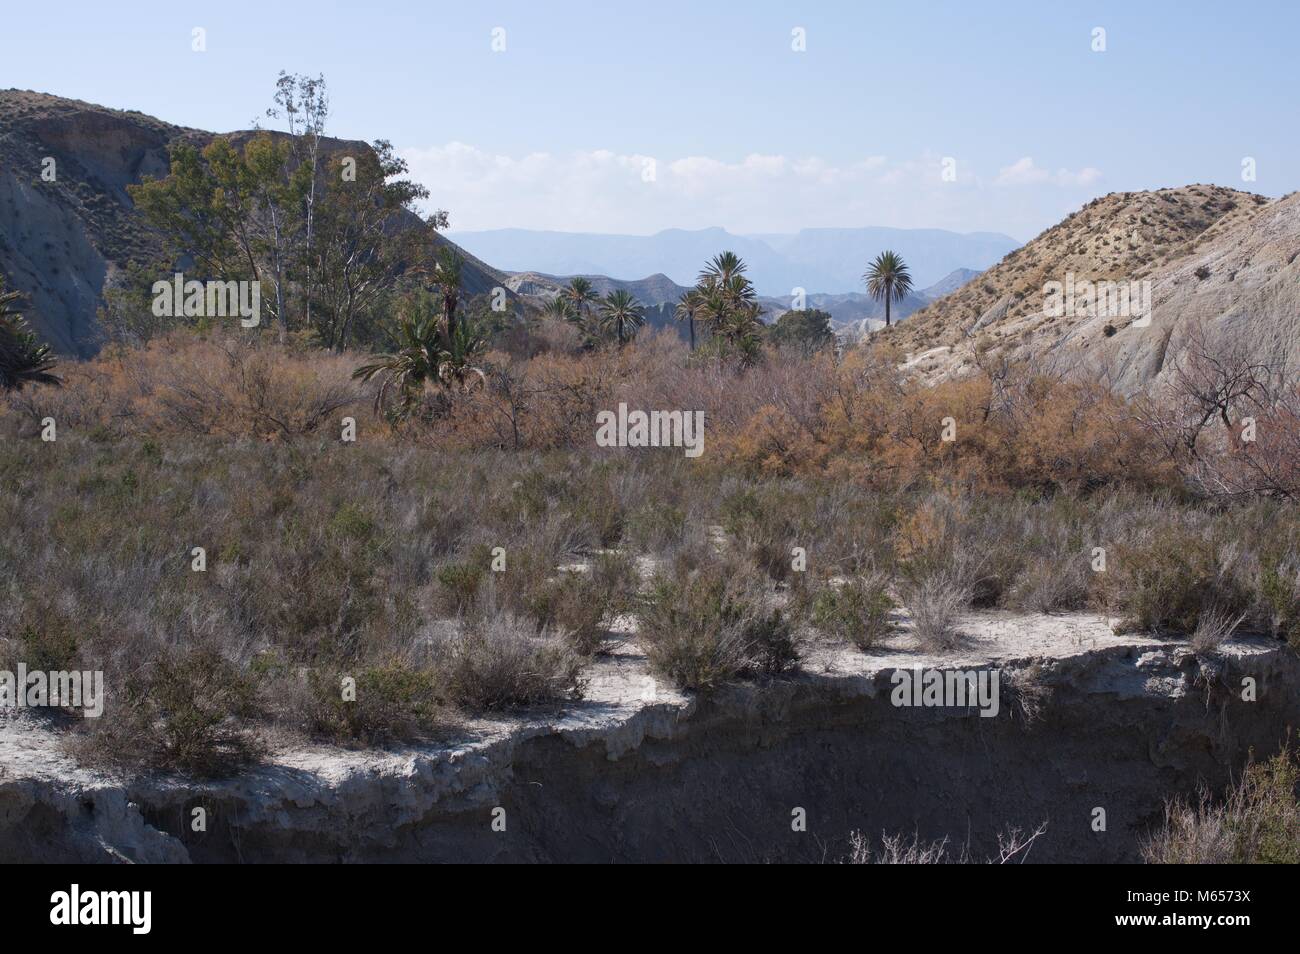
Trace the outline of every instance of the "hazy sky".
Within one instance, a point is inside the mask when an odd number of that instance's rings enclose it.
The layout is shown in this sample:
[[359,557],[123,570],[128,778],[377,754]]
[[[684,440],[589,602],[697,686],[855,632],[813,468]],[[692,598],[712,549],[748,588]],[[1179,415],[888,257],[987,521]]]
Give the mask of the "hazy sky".
[[[1208,181],[1276,196],[1300,188],[1295,38],[1300,34],[1300,3],[1287,2],[904,2],[560,2],[483,3],[287,2],[73,2],[5,4],[0,86],[33,89],[146,112],[175,123],[220,131],[247,127],[267,106],[279,69],[326,75],[332,99],[331,134],[393,141],[458,230],[509,227],[638,233],[719,225],[741,233],[792,231],[802,227],[879,225],[1001,231],[1024,241],[1098,194]],[[195,27],[206,30],[206,53],[191,50]],[[1254,158],[1258,180],[1242,182],[1245,157]],[[943,181],[944,158],[953,158],[956,181]],[[1105,52],[1093,52],[1097,27],[1105,29]],[[807,50],[791,49],[801,28]]]

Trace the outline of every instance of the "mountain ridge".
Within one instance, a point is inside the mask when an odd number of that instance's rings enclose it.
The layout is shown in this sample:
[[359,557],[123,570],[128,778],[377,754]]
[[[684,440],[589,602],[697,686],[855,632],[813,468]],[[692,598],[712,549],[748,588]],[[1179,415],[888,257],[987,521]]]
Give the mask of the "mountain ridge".
[[933,229],[910,230],[873,227],[854,229],[806,229],[785,236],[780,250],[771,244],[780,235],[740,235],[716,226],[705,229],[665,229],[646,236],[620,234],[514,229],[448,231],[448,237],[504,270],[515,272],[533,271],[549,275],[599,274],[627,282],[660,272],[682,287],[693,284],[700,269],[718,252],[729,248],[746,261],[759,295],[787,298],[802,288],[806,293],[845,294],[862,289],[862,275],[872,257],[890,247],[908,262],[917,286],[929,286],[959,268],[983,270],[1020,245],[1014,238],[986,232],[965,234]]

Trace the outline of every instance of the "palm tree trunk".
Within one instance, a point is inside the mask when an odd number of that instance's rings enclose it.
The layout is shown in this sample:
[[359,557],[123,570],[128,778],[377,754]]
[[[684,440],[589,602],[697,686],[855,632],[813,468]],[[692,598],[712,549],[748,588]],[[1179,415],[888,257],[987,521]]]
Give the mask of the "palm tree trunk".
[[887,289],[885,297],[886,313],[886,327],[888,328],[891,323],[890,301],[891,297],[892,289]]

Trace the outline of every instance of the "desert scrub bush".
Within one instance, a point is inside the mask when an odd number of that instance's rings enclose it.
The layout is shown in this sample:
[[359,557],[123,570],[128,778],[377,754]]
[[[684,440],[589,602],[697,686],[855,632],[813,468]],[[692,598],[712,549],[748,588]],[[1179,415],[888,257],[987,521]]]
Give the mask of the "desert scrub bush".
[[1245,612],[1235,616],[1218,608],[1210,607],[1199,614],[1196,626],[1190,637],[1190,647],[1198,656],[1207,656],[1217,653],[1222,643],[1232,635],[1246,618]]
[[1262,606],[1263,622],[1274,637],[1286,639],[1294,649],[1300,650],[1300,557],[1294,556],[1270,560],[1261,567],[1258,579],[1258,599]]
[[892,615],[897,606],[888,589],[888,580],[883,574],[873,574],[850,578],[838,586],[828,584],[818,590],[812,598],[808,616],[812,625],[833,638],[849,642],[863,650],[873,648],[895,631],[895,624]]
[[311,734],[326,737],[334,741],[376,744],[420,738],[438,730],[446,721],[443,715],[441,674],[435,669],[416,667],[403,659],[358,667],[353,673],[342,668],[312,669],[307,673],[296,697],[305,728]]
[[562,635],[546,630],[539,632],[531,621],[506,612],[501,612],[485,617],[466,617],[440,635],[433,647],[434,665],[440,672],[448,700],[468,710],[495,710],[580,698],[583,686],[580,676],[581,658],[568,644]]
[[919,587],[929,594],[933,589],[927,581],[936,581],[941,577],[953,584],[958,592],[966,595],[967,604],[990,605],[997,601],[1003,589],[1018,568],[1020,558],[1013,542],[997,532],[994,524],[977,514],[971,501],[950,491],[923,499],[909,517],[900,521],[894,533],[894,548],[900,577],[914,592]]
[[722,528],[738,543],[740,551],[776,581],[784,581],[791,572],[791,549],[798,540],[808,538],[802,513],[802,489],[792,484],[776,485],[744,486],[734,491],[723,500],[721,511]]
[[128,767],[171,770],[198,776],[212,776],[232,772],[254,759],[262,749],[258,738],[247,728],[247,721],[258,714],[257,688],[248,674],[213,648],[205,648],[163,650],[150,662],[128,677],[123,695],[109,697],[104,718],[98,719],[78,749],[92,760]]
[[525,609],[541,628],[550,627],[564,635],[582,656],[595,655],[603,646],[615,617],[633,605],[640,579],[635,563],[628,555],[616,550],[596,553],[586,566],[560,568],[528,593]]
[[913,622],[913,633],[923,649],[933,652],[949,652],[958,648],[963,638],[957,624],[960,614],[969,608],[973,595],[972,589],[959,572],[945,569],[929,571],[918,578],[909,579],[900,584],[900,594]]
[[1247,612],[1251,603],[1249,591],[1237,577],[1239,549],[1233,541],[1222,543],[1193,527],[1170,523],[1145,527],[1115,546],[1102,579],[1106,602],[1120,617],[1119,630],[1170,631],[1189,635],[1195,632],[1202,615],[1211,609],[1235,615]]
[[639,634],[652,669],[686,689],[709,691],[745,672],[777,673],[793,666],[798,657],[798,641],[788,620],[778,610],[766,607],[756,568],[743,569],[732,563],[719,561],[700,569],[671,568],[656,575],[642,601]]
[[435,609],[445,616],[453,616],[464,612],[476,599],[490,560],[488,555],[479,553],[463,561],[449,562],[438,567],[434,572],[435,587],[433,592]]
[[1221,801],[1203,789],[1194,800],[1172,800],[1166,803],[1163,827],[1144,844],[1142,851],[1145,862],[1163,864],[1300,864],[1300,804],[1297,800],[1300,771],[1294,752],[1289,747],[1267,762],[1249,764],[1241,780]]
[[531,614],[542,628],[548,627],[563,634],[577,652],[584,656],[590,656],[599,651],[605,641],[609,606],[603,594],[588,575],[579,570],[564,570],[543,585],[530,601]]
[[623,544],[641,552],[653,553],[661,551],[682,540],[686,531],[687,513],[682,507],[666,502],[657,501],[643,504],[629,513],[624,530]]

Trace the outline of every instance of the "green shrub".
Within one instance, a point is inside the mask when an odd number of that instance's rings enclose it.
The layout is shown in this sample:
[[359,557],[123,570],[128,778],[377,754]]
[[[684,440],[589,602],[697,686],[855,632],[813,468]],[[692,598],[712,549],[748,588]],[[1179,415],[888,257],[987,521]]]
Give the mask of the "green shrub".
[[1185,527],[1164,525],[1152,528],[1116,546],[1101,583],[1106,590],[1108,603],[1123,617],[1119,628],[1192,634],[1196,630],[1202,614],[1212,609],[1235,616],[1250,609],[1250,596],[1235,577],[1235,550],[1231,545],[1221,546],[1203,533]]
[[755,584],[756,568],[742,568],[728,561],[696,570],[660,572],[653,581],[640,612],[640,634],[651,668],[683,688],[708,691],[745,672],[778,672],[790,667],[797,660],[798,644],[784,615],[762,608],[762,590]]
[[833,638],[847,641],[864,650],[875,647],[896,629],[891,615],[898,606],[888,592],[886,579],[877,573],[864,577],[854,577],[838,587],[829,585],[819,590],[811,601],[810,620],[815,627]]
[[109,702],[104,717],[96,721],[87,749],[94,758],[134,768],[160,768],[206,777],[235,771],[253,759],[262,750],[258,739],[244,728],[243,721],[258,714],[255,683],[240,668],[213,649],[167,650],[128,680],[124,697]]
[[1240,783],[1221,800],[1213,799],[1208,791],[1202,791],[1196,802],[1177,800],[1166,803],[1164,827],[1143,848],[1144,859],[1149,863],[1178,864],[1300,864],[1300,804],[1297,800],[1297,787],[1300,783],[1300,767],[1290,749],[1265,762],[1249,765]]
[[454,615],[462,612],[473,603],[477,596],[486,571],[486,566],[476,563],[461,562],[444,564],[435,571],[435,579],[437,583],[436,600],[439,609],[447,615]]
[[[309,731],[340,741],[376,744],[421,737],[440,727],[441,701],[440,675],[436,670],[415,668],[397,661],[362,667],[354,675],[341,669],[311,670],[307,677],[306,723]],[[345,693],[345,678],[354,680],[351,693]]]

